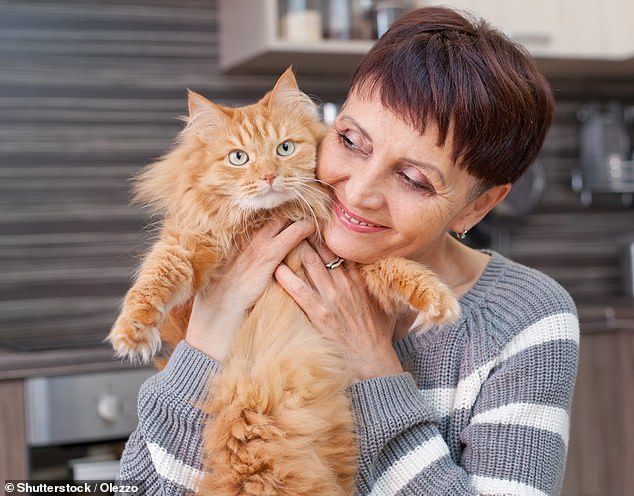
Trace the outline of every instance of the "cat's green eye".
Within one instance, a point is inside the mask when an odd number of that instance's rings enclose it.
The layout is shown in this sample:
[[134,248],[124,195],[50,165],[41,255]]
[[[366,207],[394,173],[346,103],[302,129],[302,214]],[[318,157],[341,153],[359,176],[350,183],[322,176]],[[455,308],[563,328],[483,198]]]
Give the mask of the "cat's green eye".
[[228,154],[228,158],[229,162],[233,165],[240,166],[245,164],[248,162],[249,158],[247,153],[241,150],[234,150]]
[[277,148],[277,154],[281,156],[288,156],[292,154],[294,152],[295,148],[295,144],[291,141],[283,141]]

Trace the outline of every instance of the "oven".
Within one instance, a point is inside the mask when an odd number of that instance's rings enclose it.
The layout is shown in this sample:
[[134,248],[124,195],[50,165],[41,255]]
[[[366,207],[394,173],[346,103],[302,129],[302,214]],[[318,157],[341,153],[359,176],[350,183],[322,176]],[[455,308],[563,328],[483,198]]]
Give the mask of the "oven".
[[127,369],[75,374],[27,378],[24,384],[26,430],[31,480],[111,481],[118,474],[119,460],[127,438],[137,425],[136,409],[138,392],[142,383],[156,371],[152,369]]

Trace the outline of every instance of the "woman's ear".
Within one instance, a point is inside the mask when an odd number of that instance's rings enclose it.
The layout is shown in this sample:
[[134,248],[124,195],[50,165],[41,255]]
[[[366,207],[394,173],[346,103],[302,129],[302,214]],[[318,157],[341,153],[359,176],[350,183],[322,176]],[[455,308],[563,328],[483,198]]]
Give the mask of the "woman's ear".
[[488,189],[471,201],[465,209],[462,215],[453,222],[451,228],[453,232],[460,233],[469,230],[478,223],[496,206],[505,198],[511,189],[511,183],[494,186]]

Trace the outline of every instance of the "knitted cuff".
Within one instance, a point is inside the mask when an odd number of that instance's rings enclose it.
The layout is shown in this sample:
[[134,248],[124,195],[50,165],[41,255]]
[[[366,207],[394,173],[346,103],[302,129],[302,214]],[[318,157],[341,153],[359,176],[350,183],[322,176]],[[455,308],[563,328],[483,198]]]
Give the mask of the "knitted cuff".
[[432,422],[437,420],[435,413],[422,397],[411,374],[405,373],[396,375],[371,379],[352,384],[349,389],[351,399],[359,427],[367,431],[371,431],[376,435],[389,437],[422,422]]
[[163,387],[182,400],[189,402],[204,398],[209,377],[218,374],[222,365],[183,340],[176,347],[165,367],[161,374],[161,380]]

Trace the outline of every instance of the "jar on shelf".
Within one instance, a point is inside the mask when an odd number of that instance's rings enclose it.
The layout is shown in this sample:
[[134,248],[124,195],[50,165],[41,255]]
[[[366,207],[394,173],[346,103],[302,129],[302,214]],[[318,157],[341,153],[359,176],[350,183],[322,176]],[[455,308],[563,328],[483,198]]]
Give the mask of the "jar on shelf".
[[322,2],[319,0],[279,0],[280,37],[290,41],[305,42],[310,42],[322,40]]
[[413,8],[414,6],[412,2],[408,0],[378,0],[374,6],[374,17],[375,37],[380,38],[389,28],[393,22]]
[[374,16],[374,0],[351,0],[351,37],[355,39],[371,39],[375,38]]
[[350,0],[327,0],[325,6],[325,30],[327,38],[336,39],[350,39],[352,34],[352,5]]

